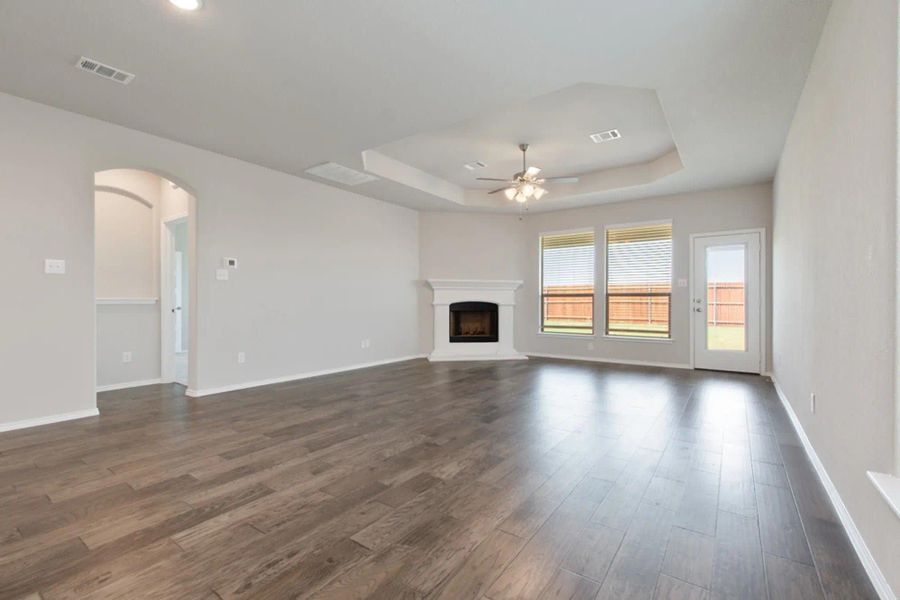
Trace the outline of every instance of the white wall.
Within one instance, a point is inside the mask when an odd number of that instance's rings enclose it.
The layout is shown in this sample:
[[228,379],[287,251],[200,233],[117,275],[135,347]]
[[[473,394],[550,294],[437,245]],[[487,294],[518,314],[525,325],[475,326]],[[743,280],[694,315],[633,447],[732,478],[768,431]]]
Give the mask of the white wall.
[[[0,401],[0,424],[88,409],[95,407],[93,181],[94,172],[124,167],[153,171],[181,184],[197,198],[198,311],[194,314],[198,363],[192,366],[193,386],[201,390],[417,354],[416,282],[419,273],[416,212],[166,140],[0,93],[0,196],[5,216],[0,222],[2,280],[15,283],[17,294],[0,294],[0,311],[5,317],[0,354],[5,391]],[[242,262],[228,282],[215,281],[215,271],[224,256],[235,256]],[[68,274],[54,277],[43,273],[44,258],[65,258],[68,262]],[[247,352],[246,365],[235,362],[238,351]],[[371,348],[360,349],[361,337],[372,339]]]
[[[601,269],[604,259],[602,237],[604,226],[667,219],[673,220],[673,278],[687,278],[689,271],[689,239],[691,234],[752,228],[771,228],[771,184],[749,186],[660,197],[561,211],[529,214],[523,217],[511,215],[484,215],[476,213],[422,213],[420,217],[421,244],[420,257],[423,278],[471,278],[522,279],[524,284],[517,294],[516,321],[516,346],[518,351],[586,358],[645,362],[685,366],[690,363],[689,322],[689,289],[674,287],[672,299],[672,342],[609,340],[602,336],[603,311]],[[541,233],[592,227],[597,231],[597,299],[595,317],[598,334],[590,339],[539,334],[539,237]],[[431,319],[430,292],[420,294],[420,308],[425,324]],[[422,350],[430,352],[432,339],[429,331],[420,341]],[[766,298],[767,315],[771,313],[770,299]],[[595,344],[593,350],[588,349],[588,342]]]
[[[774,373],[879,566],[894,589],[900,592],[900,519],[893,515],[866,478],[866,470],[891,471],[893,436],[892,432],[895,331],[896,204],[897,82],[897,3],[893,0],[835,0],[794,118],[776,177],[774,211]],[[817,412],[809,413],[809,393],[817,393]]]

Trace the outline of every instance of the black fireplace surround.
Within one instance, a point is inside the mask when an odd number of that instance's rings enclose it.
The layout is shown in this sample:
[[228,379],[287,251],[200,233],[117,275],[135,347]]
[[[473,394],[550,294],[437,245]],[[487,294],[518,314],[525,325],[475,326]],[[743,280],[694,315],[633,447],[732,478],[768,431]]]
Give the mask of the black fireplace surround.
[[449,343],[475,343],[498,342],[498,305],[494,303],[477,302],[460,302],[449,304]]

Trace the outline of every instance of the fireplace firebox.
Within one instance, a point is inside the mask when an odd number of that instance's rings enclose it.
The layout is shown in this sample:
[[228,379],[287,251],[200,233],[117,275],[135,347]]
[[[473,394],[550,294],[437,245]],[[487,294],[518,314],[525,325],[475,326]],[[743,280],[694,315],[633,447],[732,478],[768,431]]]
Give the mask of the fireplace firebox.
[[498,342],[498,304],[486,302],[457,302],[449,305],[449,343],[465,343]]

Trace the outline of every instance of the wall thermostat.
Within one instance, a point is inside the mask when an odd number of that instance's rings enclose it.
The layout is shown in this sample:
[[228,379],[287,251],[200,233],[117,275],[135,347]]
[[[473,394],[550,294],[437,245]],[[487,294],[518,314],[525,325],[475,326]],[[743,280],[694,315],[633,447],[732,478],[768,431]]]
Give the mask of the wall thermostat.
[[226,257],[225,259],[224,257],[224,266],[230,268],[238,268],[238,262],[236,258],[230,258]]

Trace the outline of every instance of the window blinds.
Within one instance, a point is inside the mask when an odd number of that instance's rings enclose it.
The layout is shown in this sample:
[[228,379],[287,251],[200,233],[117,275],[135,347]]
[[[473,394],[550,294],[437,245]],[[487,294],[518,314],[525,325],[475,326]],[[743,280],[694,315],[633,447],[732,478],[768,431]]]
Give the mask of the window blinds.
[[568,289],[573,293],[593,292],[595,263],[594,238],[594,231],[586,231],[571,233],[543,235],[541,239],[542,293],[566,294]]
[[671,290],[672,266],[672,223],[612,228],[607,230],[607,293],[625,291],[666,292]]

